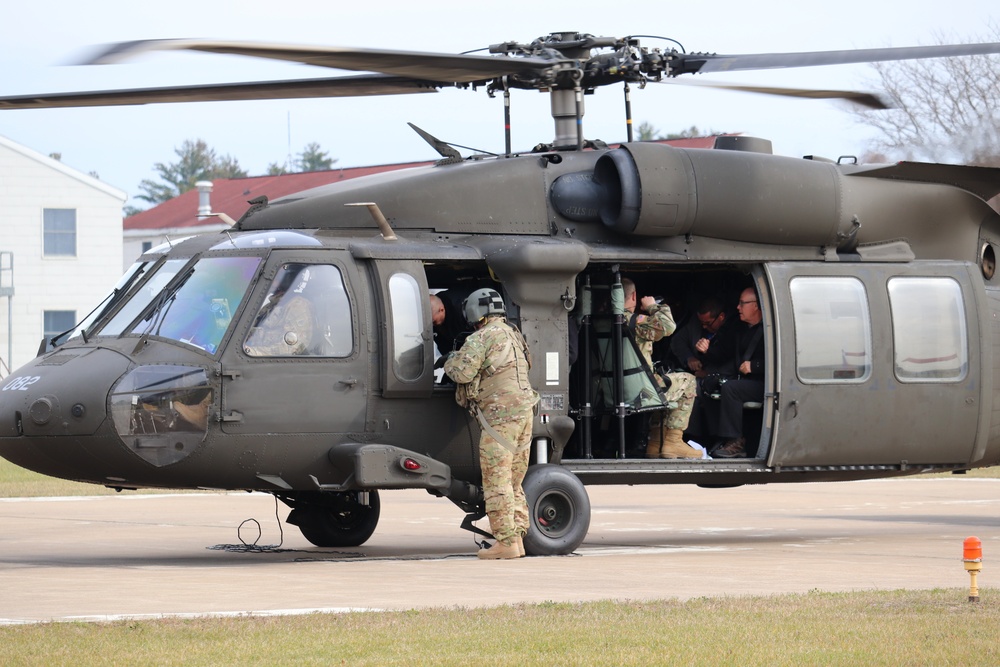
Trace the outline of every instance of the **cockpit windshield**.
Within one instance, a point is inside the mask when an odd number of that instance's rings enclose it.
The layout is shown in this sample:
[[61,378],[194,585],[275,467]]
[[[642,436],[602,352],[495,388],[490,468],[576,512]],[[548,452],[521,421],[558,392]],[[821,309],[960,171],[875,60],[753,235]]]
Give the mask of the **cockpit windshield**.
[[203,257],[190,266],[188,259],[171,259],[163,264],[100,331],[100,335],[144,334],[172,339],[215,353],[235,313],[245,297],[261,261],[259,257]]
[[118,301],[143,274],[148,267],[149,262],[140,261],[133,264],[119,280],[113,289],[97,307],[72,330],[68,337],[71,339],[76,337],[89,335],[89,328],[105,314],[113,309],[117,305]]

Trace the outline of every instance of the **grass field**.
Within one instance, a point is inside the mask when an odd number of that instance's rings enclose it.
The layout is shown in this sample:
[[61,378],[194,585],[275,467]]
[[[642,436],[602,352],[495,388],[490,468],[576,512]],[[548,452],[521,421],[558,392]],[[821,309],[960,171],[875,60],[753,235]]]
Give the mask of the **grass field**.
[[0,458],[0,497],[46,497],[112,495],[118,491],[99,485],[75,482],[45,476],[28,470]]
[[538,665],[988,665],[1000,664],[1000,607],[995,601],[1000,590],[981,589],[981,603],[968,603],[966,589],[922,591],[826,593],[764,597],[700,598],[687,601],[560,603],[483,608],[212,619],[63,623],[0,627],[0,664],[10,667],[25,665],[350,665]]

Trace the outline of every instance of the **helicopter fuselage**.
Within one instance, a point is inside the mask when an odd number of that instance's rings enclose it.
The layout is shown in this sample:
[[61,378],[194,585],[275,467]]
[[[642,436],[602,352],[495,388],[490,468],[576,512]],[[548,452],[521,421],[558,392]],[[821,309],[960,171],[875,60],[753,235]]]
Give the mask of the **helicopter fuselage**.
[[[652,144],[630,144],[614,149],[469,160],[357,179],[253,206],[230,232],[191,239],[144,253],[103,308],[56,347],[10,375],[0,387],[0,456],[43,474],[119,488],[153,487],[260,490],[294,500],[298,494],[367,492],[380,489],[423,488],[474,507],[479,480],[478,423],[454,402],[454,388],[435,369],[435,347],[428,294],[490,285],[503,292],[509,319],[521,327],[533,355],[532,384],[542,397],[534,425],[537,462],[560,465],[586,484],[696,483],[705,486],[858,479],[970,468],[1000,463],[998,397],[1000,281],[993,273],[1000,218],[976,192],[987,173],[933,165],[874,168],[737,151],[684,149]],[[609,372],[577,338],[591,313],[581,312],[584,291],[608,287],[628,275],[644,294],[664,295],[679,323],[692,316],[698,299],[714,294],[735,307],[734,295],[753,287],[762,309],[766,366],[764,396],[744,409],[748,456],[738,459],[646,459],[594,453],[629,411],[623,402],[591,394],[587,373]],[[284,294],[296,292],[313,307],[308,334],[286,330],[267,345],[259,331]],[[365,202],[383,211],[397,238],[379,233]]]

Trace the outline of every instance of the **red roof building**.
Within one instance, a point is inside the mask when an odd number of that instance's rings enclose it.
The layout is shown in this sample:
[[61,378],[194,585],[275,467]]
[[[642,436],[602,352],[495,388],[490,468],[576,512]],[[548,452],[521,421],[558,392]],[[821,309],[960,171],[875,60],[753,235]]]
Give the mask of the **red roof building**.
[[404,163],[280,175],[217,180],[200,189],[193,189],[154,207],[126,218],[123,223],[125,269],[141,254],[151,247],[171,240],[175,241],[196,234],[222,231],[230,226],[218,216],[204,216],[201,209],[224,214],[234,220],[239,219],[247,209],[249,200],[265,195],[271,200],[323,185],[377,173],[431,164],[431,162]]

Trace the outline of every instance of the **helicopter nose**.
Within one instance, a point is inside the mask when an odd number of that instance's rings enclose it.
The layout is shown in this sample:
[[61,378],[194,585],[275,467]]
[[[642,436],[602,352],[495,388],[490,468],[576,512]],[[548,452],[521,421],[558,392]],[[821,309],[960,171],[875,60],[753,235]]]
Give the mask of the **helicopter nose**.
[[105,349],[82,349],[62,351],[34,360],[17,371],[0,388],[0,436],[82,436],[94,434],[108,416],[106,406],[109,387],[128,370],[130,362],[124,355]]
[[60,350],[36,359],[17,370],[0,385],[0,455],[18,465],[44,474],[66,476],[63,471],[74,467],[77,472],[91,468],[98,460],[86,451],[85,440],[96,433],[107,420],[107,393],[112,384],[128,370],[130,362],[126,356],[108,349],[81,349]]

